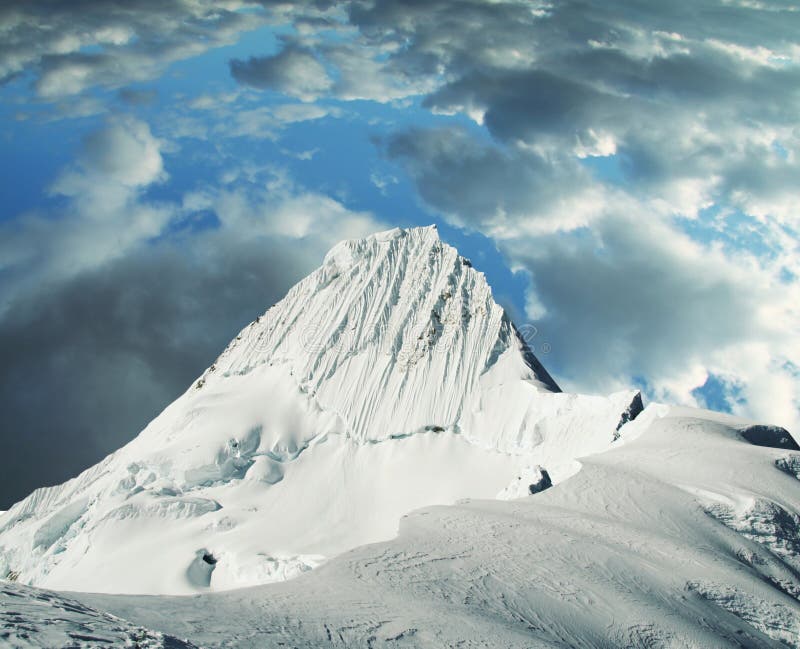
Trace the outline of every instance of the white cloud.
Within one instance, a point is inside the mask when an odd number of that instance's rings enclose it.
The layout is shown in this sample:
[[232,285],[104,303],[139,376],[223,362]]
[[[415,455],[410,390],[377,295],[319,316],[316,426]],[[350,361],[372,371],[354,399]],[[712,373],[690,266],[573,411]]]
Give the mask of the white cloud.
[[388,188],[392,185],[398,184],[399,182],[398,178],[390,174],[381,174],[374,171],[370,176],[370,182],[384,195],[386,195]]
[[529,298],[529,315],[553,346],[548,360],[556,362],[568,373],[565,383],[584,390],[607,391],[609,385],[622,385],[637,376],[646,377],[654,397],[672,402],[695,404],[694,390],[702,386],[709,374],[726,376],[740,391],[744,401],[735,405],[736,412],[798,430],[800,394],[797,376],[783,367],[785,363],[800,364],[800,336],[796,329],[800,291],[797,286],[788,287],[778,284],[775,267],[766,267],[751,255],[726,256],[718,247],[701,245],[662,221],[648,217],[646,211],[628,203],[625,216],[613,213],[595,223],[590,235],[581,231],[502,242],[500,248],[532,273],[534,287]]
[[247,60],[232,60],[230,66],[232,75],[242,83],[260,89],[271,89],[310,103],[332,88],[333,83],[324,66],[313,52],[296,44],[289,43],[276,55],[261,57],[252,57]]
[[605,157],[617,154],[617,144],[613,135],[609,133],[597,132],[590,128],[583,134],[576,134],[576,144],[574,149],[574,153],[578,158],[597,157]]
[[155,5],[110,0],[106,2],[83,2],[78,8],[71,3],[38,3],[21,0],[8,0],[4,4],[0,20],[4,44],[0,51],[0,81],[31,70],[36,77],[35,89],[43,99],[56,99],[80,93],[94,86],[114,88],[158,76],[170,63],[198,55],[209,49],[235,42],[242,32],[278,19],[284,8],[254,12],[250,3],[233,1],[222,3],[199,0],[192,2]]
[[166,179],[161,152],[163,143],[153,136],[148,125],[140,120],[128,117],[117,117],[110,120],[105,127],[86,138],[81,162],[88,173],[98,175],[128,187],[144,186]]
[[317,241],[320,259],[327,249],[342,239],[369,234],[383,227],[370,213],[350,211],[341,203],[323,194],[301,190],[281,169],[267,168],[249,168],[230,178],[226,187],[207,191],[200,196],[192,195],[190,206],[202,205],[206,209],[212,209],[222,224],[223,231],[245,237],[276,236]]
[[[75,163],[64,169],[53,184],[51,191],[67,198],[64,208],[47,213],[28,213],[0,225],[0,254],[5,280],[0,319],[11,303],[25,295],[134,255],[157,241],[171,240],[170,225],[190,221],[200,212],[213,212],[220,226],[188,235],[175,230],[176,245],[198,246],[212,256],[215,247],[235,253],[236,247],[248,247],[260,239],[302,239],[309,259],[320,260],[329,247],[344,237],[359,236],[383,227],[370,213],[350,211],[338,201],[295,185],[281,168],[243,163],[229,167],[217,183],[207,183],[202,191],[187,192],[180,202],[149,200],[145,190],[167,178],[162,153],[168,144],[153,136],[148,124],[131,117],[117,116],[84,139]],[[285,106],[279,117],[284,120],[310,118],[315,106]]]
[[234,137],[243,137],[277,139],[283,129],[292,124],[316,120],[331,116],[338,116],[342,113],[338,109],[317,104],[282,104],[275,106],[267,106],[250,109],[242,109],[231,111],[227,118],[222,118],[214,130],[218,133]]
[[6,304],[16,293],[54,279],[79,273],[103,263],[112,258],[125,255],[131,247],[160,234],[176,213],[173,206],[142,201],[139,195],[143,189],[166,178],[161,152],[162,142],[153,136],[147,124],[131,117],[117,116],[84,139],[77,163],[64,170],[52,185],[51,192],[69,197],[62,214],[28,214],[3,225],[3,248],[13,253],[7,269],[19,280],[12,283],[4,296]]
[[385,103],[413,96],[418,96],[433,91],[438,84],[437,80],[426,78],[392,74],[385,61],[381,59],[383,51],[350,43],[340,43],[335,46],[323,44],[321,48],[326,57],[335,68],[337,73],[337,79],[332,91],[338,98],[345,100],[370,100]]

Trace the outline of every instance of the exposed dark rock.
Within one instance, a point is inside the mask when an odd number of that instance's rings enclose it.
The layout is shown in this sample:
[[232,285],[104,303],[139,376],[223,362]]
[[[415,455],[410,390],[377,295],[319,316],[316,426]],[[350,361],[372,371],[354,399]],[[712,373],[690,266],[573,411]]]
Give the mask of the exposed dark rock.
[[552,481],[546,469],[540,467],[539,470],[540,476],[538,480],[529,485],[529,490],[530,494],[535,494],[544,491],[552,486]]
[[[622,414],[615,431],[619,431],[622,426],[629,422],[634,420],[644,409],[641,392],[637,392],[626,410]],[[616,435],[615,439],[619,437]]]
[[791,435],[787,430],[779,426],[763,425],[758,424],[746,427],[739,431],[742,437],[753,445],[792,450],[800,450],[800,447]]

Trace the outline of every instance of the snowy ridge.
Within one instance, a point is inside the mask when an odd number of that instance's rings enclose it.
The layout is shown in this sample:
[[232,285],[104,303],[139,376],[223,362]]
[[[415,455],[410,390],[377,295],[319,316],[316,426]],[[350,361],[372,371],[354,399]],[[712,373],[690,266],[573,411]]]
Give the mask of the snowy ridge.
[[636,422],[625,423],[641,404],[634,390],[605,397],[561,393],[497,303],[484,277],[431,227],[389,231],[335,246],[320,268],[292,288],[285,298],[244,329],[208,369],[129,444],[62,486],[38,490],[0,516],[0,575],[12,574],[22,583],[62,589],[136,593],[184,593],[225,589],[292,578],[353,547],[394,537],[401,515],[425,505],[452,503],[464,497],[493,498],[530,473],[530,467],[542,465],[555,484],[576,472],[579,457],[606,450]]

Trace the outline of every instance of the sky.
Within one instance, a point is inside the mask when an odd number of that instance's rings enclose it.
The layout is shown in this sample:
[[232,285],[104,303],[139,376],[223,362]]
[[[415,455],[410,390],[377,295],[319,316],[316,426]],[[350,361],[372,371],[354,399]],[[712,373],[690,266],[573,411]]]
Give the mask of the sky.
[[333,243],[393,227],[438,224],[440,235],[485,272],[497,299],[529,334],[531,347],[564,389],[601,394],[638,386],[648,399],[711,408],[800,430],[800,6],[779,0],[572,1],[552,2],[421,0],[281,2],[182,0],[5,0],[0,7],[0,437],[4,451],[0,510],[39,487],[64,481],[127,442],[191,383],[239,331],[318,265]]

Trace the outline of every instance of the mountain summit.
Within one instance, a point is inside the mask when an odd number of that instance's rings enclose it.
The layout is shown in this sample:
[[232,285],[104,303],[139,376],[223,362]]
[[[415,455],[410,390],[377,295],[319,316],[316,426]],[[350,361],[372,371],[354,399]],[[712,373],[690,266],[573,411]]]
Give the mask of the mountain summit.
[[[357,442],[381,441],[429,426],[452,427],[462,422],[487,375],[515,376],[541,391],[559,392],[558,386],[530,351],[500,306],[495,303],[485,277],[452,247],[441,242],[435,226],[407,230],[395,229],[363,239],[339,243],[326,256],[322,266],[290,290],[287,296],[238,336],[197,384],[248,374],[261,365],[285,365],[303,391],[326,412],[334,412],[341,418],[340,427]],[[487,430],[475,438],[494,443]]]
[[642,408],[638,392],[621,392],[606,398],[562,393],[492,295],[484,276],[453,248],[442,242],[433,227],[392,230],[335,245],[319,268],[292,288],[285,298],[243,329],[205,372],[130,443],[64,485],[37,490],[0,517],[0,571],[28,584],[71,590],[137,593],[182,593],[224,589],[291,578],[350,548],[396,535],[399,518],[415,508],[470,498],[514,497],[564,479],[580,468],[576,458],[607,449]]

